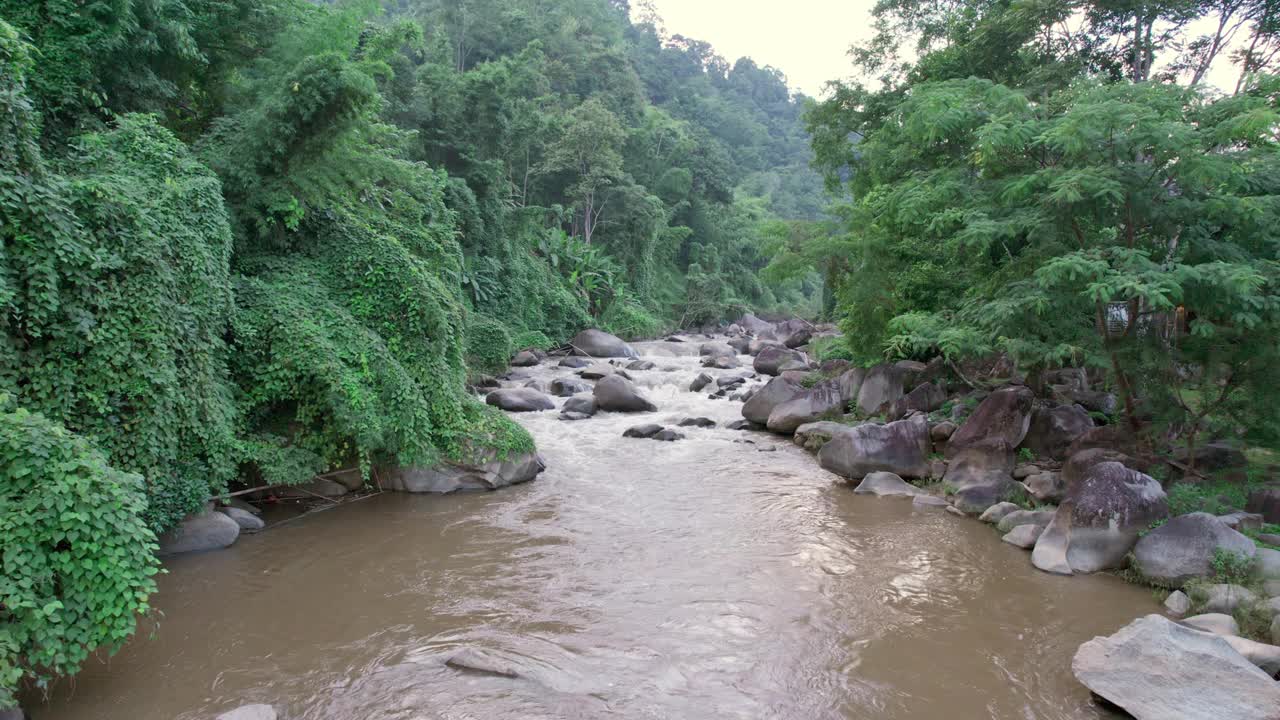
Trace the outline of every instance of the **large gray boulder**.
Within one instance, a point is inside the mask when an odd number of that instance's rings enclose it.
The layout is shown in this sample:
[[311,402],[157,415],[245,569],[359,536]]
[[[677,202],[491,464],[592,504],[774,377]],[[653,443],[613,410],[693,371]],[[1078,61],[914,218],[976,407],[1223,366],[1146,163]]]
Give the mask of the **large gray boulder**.
[[1053,509],[1045,510],[1025,510],[1019,509],[1003,516],[997,523],[997,530],[1002,533],[1006,533],[1021,525],[1033,525],[1042,529],[1048,526],[1057,511]]
[[1055,504],[1059,502],[1067,489],[1060,472],[1042,472],[1028,477],[1022,483],[1029,493],[1038,503]]
[[618,337],[597,329],[587,329],[577,334],[570,342],[575,355],[603,358],[612,357],[624,357],[631,358],[638,357],[638,353],[629,345]]
[[813,336],[813,326],[808,322],[798,319],[792,319],[785,322],[777,324],[773,332],[774,337],[786,347],[794,349],[807,344]]
[[207,551],[225,548],[233,544],[241,533],[241,526],[226,514],[211,509],[185,518],[179,525],[164,533],[158,539],[159,549],[157,554],[163,556]]
[[996,440],[1001,440],[1011,449],[1018,447],[1027,435],[1030,425],[1034,395],[1030,389],[1024,386],[1007,386],[996,391],[987,396],[949,439],[947,445],[947,457],[954,457],[969,448],[977,445],[990,446]]
[[1123,567],[1127,555],[1137,542],[1140,533],[1169,514],[1166,496],[1158,481],[1115,462],[1103,462],[1092,466],[1080,481],[1070,485],[1052,521],[1039,539],[1032,556],[1033,564],[1044,571],[1061,574],[1088,573]]
[[802,425],[795,430],[793,441],[798,445],[812,452],[817,452],[824,445],[837,433],[849,429],[848,425],[830,421],[820,421]]
[[1037,457],[1059,459],[1065,458],[1067,450],[1075,440],[1094,427],[1093,420],[1085,410],[1077,405],[1059,405],[1052,407],[1038,407],[1032,412],[1026,436],[1023,440],[1022,446],[1032,451]]
[[381,474],[384,489],[398,492],[444,494],[462,491],[492,490],[531,481],[546,468],[541,457],[535,453],[524,453],[499,457],[498,451],[490,450],[484,452],[480,458],[470,463],[445,463],[430,467],[409,466],[392,468]]
[[1213,574],[1213,561],[1216,552],[1221,551],[1254,558],[1258,549],[1251,539],[1232,529],[1219,519],[1208,513],[1198,512],[1173,518],[1140,539],[1134,549],[1134,558],[1138,569],[1149,581],[1168,587],[1179,588],[1192,579],[1208,577]]
[[579,413],[586,416],[591,416],[595,415],[598,409],[594,395],[590,393],[583,393],[570,398],[566,400],[562,408],[562,412],[570,412]]
[[825,417],[843,414],[846,407],[857,394],[862,374],[862,370],[850,370],[838,377],[819,383],[812,388],[777,406],[772,410],[766,422],[766,426],[770,431],[783,434],[792,434],[802,425],[815,422]]
[[[1181,624],[1197,630],[1225,636],[1238,636],[1240,632],[1239,624],[1233,616],[1220,613],[1206,613],[1182,619]],[[1179,591],[1176,595],[1183,595]]]
[[753,423],[763,426],[767,425],[770,416],[776,407],[800,395],[805,392],[805,388],[782,377],[778,377],[771,380],[744,403],[742,410],[743,417]]
[[277,714],[272,706],[263,704],[255,704],[251,705],[247,705],[217,716],[215,720],[277,720]]
[[1043,533],[1045,527],[1033,524],[1026,524],[1013,527],[1007,533],[1002,536],[1002,541],[1023,549],[1028,550],[1032,549],[1038,540],[1039,536]]
[[888,412],[896,401],[903,396],[903,371],[893,364],[880,364],[867,370],[858,390],[857,403],[858,409],[865,415],[873,415],[883,411]]
[[1275,523],[1280,524],[1280,485],[1268,485],[1251,491],[1247,499],[1246,510],[1251,513],[1261,514],[1267,523]]
[[736,324],[755,336],[772,335],[774,328],[774,324],[763,320],[752,314],[748,313],[738,320]]
[[896,420],[918,411],[928,413],[938,409],[945,403],[947,397],[945,389],[940,385],[933,383],[921,383],[910,392],[893,402],[888,415],[889,420]]
[[615,375],[599,380],[594,389],[594,396],[599,410],[617,412],[648,412],[656,410],[656,406],[637,392],[630,382],[620,376]]
[[555,404],[551,398],[533,388],[521,387],[523,388],[506,388],[493,391],[486,398],[486,404],[498,407],[509,412],[532,412],[555,409]]
[[893,473],[902,477],[923,478],[930,475],[928,427],[924,416],[915,416],[908,419],[883,425],[865,424],[838,432],[822,448],[818,456],[820,464],[823,468],[849,479],[860,479],[872,473],[881,471]]
[[551,381],[549,390],[553,395],[561,397],[570,397],[582,393],[591,391],[592,387],[588,382],[574,378],[556,378]]
[[1239,653],[1225,638],[1184,627],[1158,615],[1149,615],[1131,623],[1112,636],[1096,638],[1083,644],[1073,658],[1072,669],[1077,679],[1093,692],[1140,720],[1277,720],[1280,716],[1280,684]]
[[1198,588],[1193,592],[1192,599],[1198,601],[1198,608],[1205,613],[1233,614],[1240,607],[1253,605],[1259,599],[1252,590],[1240,585],[1225,583],[1219,583]]
[[972,443],[953,455],[948,463],[943,481],[956,507],[969,514],[982,514],[991,506],[1019,495],[1022,489],[1012,477],[1015,460],[1013,450],[1002,437],[994,437],[984,442]]
[[265,526],[265,522],[256,515],[239,507],[230,506],[218,507],[218,511],[226,515],[238,524],[242,533],[249,534],[255,533],[261,531]]
[[738,354],[736,349],[725,342],[714,341],[702,344],[699,349],[699,355],[705,357],[709,356],[714,357],[723,356],[732,357]]
[[767,375],[775,376],[790,370],[800,370],[808,368],[808,362],[803,353],[780,346],[769,346],[760,350],[753,363],[753,367],[756,372]]
[[860,483],[853,491],[857,494],[870,494],[880,496],[892,496],[913,497],[919,495],[927,495],[924,491],[908,483],[897,475],[889,472],[875,472],[865,476]]

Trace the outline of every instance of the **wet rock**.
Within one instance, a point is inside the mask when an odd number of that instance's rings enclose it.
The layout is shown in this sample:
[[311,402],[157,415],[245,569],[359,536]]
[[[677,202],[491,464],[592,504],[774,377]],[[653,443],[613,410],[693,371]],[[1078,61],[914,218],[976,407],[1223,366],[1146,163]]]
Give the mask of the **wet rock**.
[[925,494],[913,496],[913,507],[917,508],[936,509],[948,508],[949,504],[945,499],[931,495]]
[[1036,524],[1019,525],[1011,529],[1002,537],[1002,541],[1023,549],[1032,549],[1043,532],[1044,527]]
[[1247,660],[1257,666],[1269,676],[1274,677],[1280,673],[1280,647],[1262,643],[1241,637],[1233,636],[1226,636],[1222,638]]
[[746,382],[746,377],[739,375],[729,375],[721,377],[716,380],[716,387],[730,389],[740,386]]
[[987,523],[995,524],[999,523],[1002,519],[1012,513],[1022,510],[1020,506],[1010,502],[1002,502],[991,506],[984,511],[979,517],[980,521]]
[[263,704],[254,704],[252,705],[247,705],[217,716],[215,720],[277,720],[277,714],[275,710],[272,706]]
[[774,376],[789,370],[803,370],[808,369],[808,362],[803,353],[780,346],[772,346],[764,348],[757,354],[753,363],[753,369],[759,373]]
[[972,444],[951,456],[943,480],[944,484],[952,494],[953,502],[964,511],[973,514],[981,514],[994,504],[1016,498],[1024,490],[1011,478],[1015,460],[1012,450],[1001,437],[994,437],[985,442]]
[[638,357],[636,351],[629,345],[617,337],[597,329],[589,329],[581,332],[570,341],[574,354],[600,358],[616,357],[633,358]]
[[561,359],[558,364],[561,367],[572,368],[577,369],[589,367],[593,364],[591,361],[579,356],[568,356]]
[[559,417],[559,419],[563,421],[572,422],[589,419],[593,416],[587,414],[571,411],[562,411]]
[[1029,477],[1035,475],[1040,474],[1041,470],[1037,465],[1025,464],[1016,465],[1012,473],[1012,477],[1017,480],[1024,480]]
[[952,457],[974,446],[990,447],[996,439],[1001,440],[1010,448],[1017,448],[1025,438],[1029,430],[1034,396],[1030,389],[1023,386],[1008,386],[992,393],[984,399],[947,442],[947,455]]
[[637,360],[627,364],[626,369],[632,371],[647,371],[655,369],[658,366],[653,362],[641,360]]
[[1108,415],[1114,415],[1118,409],[1118,401],[1114,394],[1098,391],[1071,391],[1067,395],[1070,402],[1081,406],[1086,410],[1092,412],[1098,412]]
[[552,395],[563,397],[570,397],[582,393],[591,391],[592,387],[589,383],[573,378],[556,378],[550,382],[550,391]]
[[1165,493],[1157,481],[1115,462],[1104,462],[1092,465],[1078,483],[1070,484],[1053,520],[1038,541],[1032,556],[1033,564],[1042,570],[1060,574],[1089,573],[1122,567],[1127,554],[1134,548],[1140,533],[1169,514]]
[[512,454],[500,459],[496,450],[487,450],[473,463],[445,463],[430,467],[411,466],[392,468],[382,474],[384,489],[398,492],[444,494],[461,491],[491,490],[531,481],[546,468],[541,457],[535,453]]
[[338,498],[346,495],[351,491],[345,484],[326,478],[317,478],[305,483],[279,488],[275,491],[278,496],[284,498]]
[[578,373],[584,380],[597,380],[614,375],[618,372],[615,367],[607,363],[594,363]]
[[746,419],[732,421],[725,427],[730,430],[744,431],[749,430],[763,430],[763,427]]
[[718,369],[731,369],[740,367],[740,363],[736,356],[709,356],[700,364],[704,367]]
[[255,533],[261,531],[265,526],[264,521],[255,515],[240,508],[230,506],[218,507],[219,512],[223,513],[237,523],[242,533],[249,534]]
[[879,496],[914,496],[928,494],[918,488],[906,482],[899,476],[889,472],[875,472],[866,475],[854,490],[855,494],[871,494]]
[[1201,612],[1212,613],[1233,614],[1238,607],[1255,603],[1258,599],[1255,593],[1243,586],[1231,584],[1214,584],[1196,590],[1192,597],[1197,603]]
[[562,412],[570,412],[585,415],[589,417],[595,415],[597,411],[597,404],[594,395],[584,393],[567,399],[562,407]]
[[240,525],[226,514],[212,510],[207,510],[198,514],[188,516],[177,526],[158,537],[159,550],[157,554],[163,556],[207,551],[225,548],[233,544],[241,532]]
[[[1220,613],[1206,613],[1186,618],[1180,622],[1184,625],[1198,630],[1224,636],[1237,636],[1241,633],[1237,621],[1230,615]],[[1187,597],[1179,592],[1184,599]]]
[[1159,615],[1150,615],[1133,622],[1110,637],[1098,637],[1082,645],[1073,659],[1072,669],[1077,679],[1093,692],[1140,720],[1275,720],[1280,702],[1280,685],[1236,650],[1225,638],[1183,627]]
[[953,435],[957,428],[954,423],[947,421],[943,421],[933,426],[930,431],[930,436],[933,441],[938,442],[946,442]]
[[928,459],[928,436],[927,423],[923,415],[885,425],[865,424],[837,432],[822,448],[818,455],[820,464],[825,469],[850,479],[860,479],[871,473],[882,471],[896,474],[902,477],[920,478],[927,477],[930,471]]
[[733,337],[728,340],[727,344],[734,349],[737,354],[749,354],[751,344],[751,340],[746,337]]
[[599,381],[595,386],[594,395],[598,408],[605,411],[620,412],[647,412],[657,410],[656,406],[638,393],[629,381],[617,376],[610,376]]
[[1186,594],[1181,591],[1175,591],[1167,597],[1164,603],[1167,612],[1177,617],[1181,617],[1185,615],[1190,611],[1191,605],[1190,599]]
[[1065,458],[1067,450],[1075,440],[1094,427],[1093,420],[1082,407],[1075,405],[1060,405],[1053,407],[1038,407],[1033,410],[1026,436],[1023,440],[1022,447],[1028,448],[1038,457],[1061,459]]
[[743,418],[763,427],[767,424],[770,415],[776,407],[798,396],[804,392],[804,388],[783,378],[775,378],[770,381],[751,398],[746,401],[742,409]]
[[527,350],[518,352],[509,364],[513,367],[531,367],[540,364],[541,360],[534,352]]
[[1262,514],[1267,523],[1280,523],[1280,485],[1270,485],[1251,491],[1245,508],[1248,512]]
[[948,505],[945,509],[948,513],[961,517],[969,517],[966,513],[958,508],[952,505]]
[[1023,483],[1029,494],[1038,502],[1048,504],[1054,504],[1060,502],[1066,489],[1060,473],[1054,472],[1044,472],[1028,477]]
[[851,400],[850,385],[838,379],[833,379],[818,384],[774,408],[765,422],[767,427],[772,433],[791,434],[802,425],[815,422],[825,417],[843,414],[846,407]]
[[508,678],[520,678],[520,672],[513,664],[498,656],[474,648],[465,648],[453,654],[444,664],[455,669]]
[[997,530],[1002,533],[1007,533],[1016,527],[1022,525],[1033,525],[1042,529],[1049,525],[1057,509],[1045,510],[1024,510],[1020,509],[1009,513],[1000,519],[997,525]]
[[866,371],[858,388],[857,407],[865,415],[873,415],[889,409],[903,394],[902,372],[893,365],[882,364],[873,367]]
[[1230,528],[1215,516],[1200,512],[1176,517],[1148,533],[1138,541],[1134,549],[1134,558],[1139,571],[1152,582],[1169,587],[1181,587],[1192,579],[1212,576],[1212,566],[1215,554],[1220,551],[1252,557],[1256,555],[1256,546],[1252,540]]
[[797,348],[809,343],[813,335],[813,326],[804,321],[797,319],[793,319],[775,326],[774,335],[786,348]]
[[724,342],[717,341],[702,344],[699,349],[699,355],[705,357],[727,356],[732,357],[738,354],[735,348]]
[[712,376],[706,373],[700,373],[692,382],[689,388],[691,392],[699,392],[713,382]]
[[830,421],[821,421],[803,425],[797,428],[792,439],[798,445],[812,452],[816,452],[831,439],[834,434],[848,428],[849,426]]
[[681,420],[678,424],[678,426],[683,427],[716,428],[716,422],[707,417],[696,417],[694,418],[688,418]]
[[740,326],[747,332],[757,336],[768,334],[772,334],[774,330],[774,325],[757,317],[753,314],[747,313],[735,323]]
[[488,395],[485,400],[486,404],[500,408],[509,412],[533,412],[554,409],[555,405],[551,398],[536,389],[524,387],[525,388],[510,388],[495,390]]
[[686,342],[685,339],[677,335],[670,335],[665,338],[666,342],[678,343],[682,343]]
[[1217,518],[1232,529],[1242,532],[1248,530],[1260,530],[1263,526],[1264,520],[1261,514],[1257,514],[1242,512],[1237,512],[1219,516]]
[[765,447],[756,448],[758,452],[777,452],[777,446],[767,446]]
[[946,391],[940,386],[933,383],[922,383],[914,388],[911,392],[893,402],[888,416],[890,420],[896,420],[905,417],[913,412],[920,412],[929,413],[941,407],[946,402]]
[[623,434],[623,437],[630,438],[640,438],[644,439],[651,438],[663,430],[663,426],[656,424],[643,424],[626,429]]

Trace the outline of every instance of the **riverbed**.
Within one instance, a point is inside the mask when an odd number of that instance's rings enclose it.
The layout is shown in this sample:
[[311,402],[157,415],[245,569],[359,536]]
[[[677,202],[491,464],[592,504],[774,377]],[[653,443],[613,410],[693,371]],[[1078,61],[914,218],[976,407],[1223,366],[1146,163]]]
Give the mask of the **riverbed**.
[[[1111,718],[1070,675],[1070,660],[1079,644],[1159,609],[1150,592],[1106,575],[1066,578],[1034,571],[1027,552],[1003,543],[992,527],[936,510],[916,510],[908,500],[858,496],[787,438],[724,428],[740,416],[741,403],[687,391],[699,371],[696,342],[636,345],[658,368],[632,374],[659,412],[563,422],[556,411],[513,416],[532,432],[549,468],[535,482],[491,493],[432,496],[385,494],[301,518],[215,553],[170,559],[154,603],[160,612],[120,654],[57,686],[48,703],[30,708],[36,720],[205,720],[246,703],[271,703],[285,720],[625,718],[631,719],[1068,720]],[[462,647],[480,648],[520,669],[521,678],[509,679],[451,669],[443,661]],[[716,429],[680,428],[687,438],[670,443],[621,437],[628,426],[700,416],[716,420]],[[571,373],[552,364],[514,371],[521,378],[546,380]]]

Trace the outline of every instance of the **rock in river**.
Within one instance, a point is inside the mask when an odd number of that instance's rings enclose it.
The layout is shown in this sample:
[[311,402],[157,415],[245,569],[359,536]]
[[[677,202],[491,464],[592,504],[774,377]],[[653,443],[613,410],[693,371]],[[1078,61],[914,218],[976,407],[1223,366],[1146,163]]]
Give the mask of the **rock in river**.
[[1051,407],[1038,407],[1034,409],[1022,446],[1032,451],[1035,456],[1045,458],[1063,459],[1068,449],[1074,441],[1094,427],[1093,418],[1079,405],[1058,405]]
[[228,506],[224,507],[219,507],[218,510],[232,519],[240,526],[242,532],[248,534],[255,533],[262,530],[265,526],[264,521],[260,518],[252,513],[237,507]]
[[1028,550],[1033,548],[1039,537],[1043,532],[1044,527],[1034,524],[1025,524],[1014,527],[1003,536],[1002,540],[1017,547]]
[[232,545],[237,539],[241,531],[240,525],[226,514],[212,510],[207,510],[201,513],[189,516],[183,520],[180,524],[159,537],[159,555],[171,555],[220,549]]
[[490,450],[486,452],[487,458],[470,464],[445,463],[431,467],[406,467],[392,468],[383,474],[383,487],[388,490],[413,493],[448,493],[471,490],[490,490],[530,481],[545,469],[545,463],[536,453],[514,454],[499,460],[496,451]]
[[664,428],[661,425],[649,423],[631,427],[624,431],[623,437],[630,438],[639,438],[644,439],[651,438],[660,432]]
[[647,412],[657,410],[656,406],[638,393],[629,381],[614,374],[599,381],[594,390],[594,396],[599,410],[615,412]]
[[929,443],[927,422],[924,416],[918,415],[908,419],[883,425],[865,424],[838,432],[822,447],[818,457],[823,468],[849,479],[859,479],[878,471],[890,472],[902,477],[922,478],[930,475],[928,456]]
[[774,376],[789,370],[802,370],[808,368],[808,363],[803,353],[780,346],[769,346],[762,349],[756,356],[753,365],[755,371],[762,374]]
[[948,440],[947,453],[950,458],[972,446],[989,444],[995,438],[1001,439],[1011,448],[1018,448],[1029,431],[1034,394],[1026,386],[1008,386],[991,393]]
[[770,413],[766,421],[767,428],[772,432],[783,434],[792,434],[802,425],[817,421],[824,417],[843,414],[846,407],[856,395],[861,374],[860,370],[846,372],[842,377],[822,382],[775,407]]
[[550,382],[550,390],[553,395],[561,397],[569,397],[592,390],[592,386],[588,383],[575,378],[556,378]]
[[277,714],[275,710],[272,706],[263,704],[254,704],[252,705],[247,705],[217,716],[215,720],[277,720]]
[[760,390],[747,400],[742,409],[742,416],[751,422],[762,426],[766,425],[774,408],[798,396],[804,392],[804,388],[783,378],[779,377],[771,380]]
[[594,416],[598,408],[593,394],[583,393],[570,398],[566,400],[562,408],[563,412],[577,413],[586,416]]
[[589,329],[581,332],[570,341],[574,354],[600,358],[613,357],[620,357],[633,358],[638,357],[638,353],[620,338],[597,329]]
[[899,476],[889,472],[874,472],[866,476],[854,490],[855,494],[871,494],[879,496],[895,496],[912,497],[926,494],[924,491],[906,482]]
[[497,407],[510,412],[531,412],[555,409],[555,405],[551,398],[532,388],[509,388],[497,390],[489,394],[486,398],[486,404]]
[[1135,563],[1143,575],[1156,583],[1169,587],[1181,587],[1190,580],[1212,575],[1214,556],[1220,551],[1253,558],[1257,551],[1255,543],[1247,537],[1229,527],[1219,519],[1211,514],[1200,512],[1176,517],[1142,537],[1134,548]]
[[1080,646],[1071,664],[1076,678],[1093,692],[1140,720],[1274,720],[1280,717],[1280,684],[1239,653],[1225,638],[1184,627],[1158,615],[1149,615],[1133,622],[1112,636],[1096,638]]
[[504,659],[483,651],[471,648],[465,648],[453,654],[446,662],[446,665],[455,669],[508,678],[518,678],[521,674],[516,667]]

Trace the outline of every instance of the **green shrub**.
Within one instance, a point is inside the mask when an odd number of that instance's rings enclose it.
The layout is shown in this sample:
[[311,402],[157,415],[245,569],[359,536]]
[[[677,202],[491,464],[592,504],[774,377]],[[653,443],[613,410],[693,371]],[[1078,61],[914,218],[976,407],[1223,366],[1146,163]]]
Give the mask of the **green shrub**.
[[815,360],[819,362],[839,359],[853,361],[855,358],[852,350],[843,336],[814,338],[810,343],[810,351]]
[[602,329],[624,339],[639,339],[656,337],[663,329],[663,323],[635,300],[628,298],[619,298],[610,304],[600,318]]
[[514,350],[536,349],[547,350],[556,345],[547,335],[540,331],[524,331],[514,336],[512,343]]
[[0,569],[0,708],[13,705],[16,686],[25,678],[42,687],[55,677],[75,674],[92,651],[102,648],[113,654],[135,630],[137,614],[146,614],[158,564],[154,557],[155,537],[142,517],[146,500],[141,476],[110,468],[103,454],[80,437],[38,414],[5,408],[6,399],[0,395],[0,508]]
[[506,368],[516,348],[506,327],[500,321],[475,313],[470,318],[467,326],[466,355],[469,370],[484,373],[493,373],[500,372]]
[[1207,512],[1216,516],[1245,507],[1249,490],[1248,484],[1219,481],[1220,482],[1205,482],[1180,482],[1168,488],[1167,493],[1170,512],[1173,517],[1194,512]]

